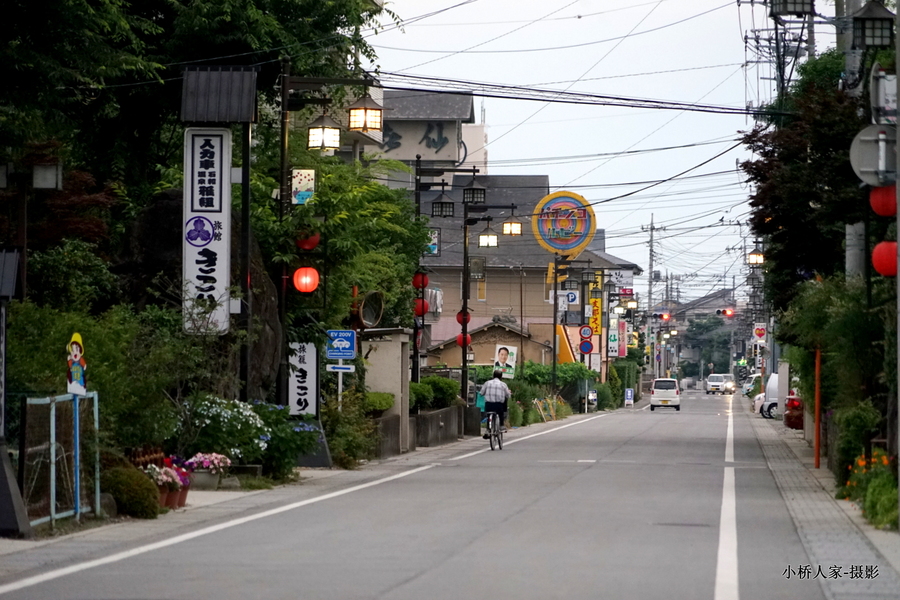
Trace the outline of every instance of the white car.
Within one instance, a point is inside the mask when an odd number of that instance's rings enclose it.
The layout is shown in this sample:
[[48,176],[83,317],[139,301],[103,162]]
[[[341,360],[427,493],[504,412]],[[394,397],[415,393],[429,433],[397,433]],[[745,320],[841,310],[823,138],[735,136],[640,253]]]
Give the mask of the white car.
[[749,397],[756,383],[759,379],[761,375],[758,373],[753,373],[742,385],[742,392],[744,395]]
[[651,385],[650,394],[650,410],[653,411],[658,407],[671,407],[680,412],[680,394],[681,394],[677,380],[673,378],[660,378],[653,381]]
[[725,385],[727,380],[726,375],[720,374],[711,374],[707,377],[706,384],[706,394],[717,393],[725,394],[726,390]]

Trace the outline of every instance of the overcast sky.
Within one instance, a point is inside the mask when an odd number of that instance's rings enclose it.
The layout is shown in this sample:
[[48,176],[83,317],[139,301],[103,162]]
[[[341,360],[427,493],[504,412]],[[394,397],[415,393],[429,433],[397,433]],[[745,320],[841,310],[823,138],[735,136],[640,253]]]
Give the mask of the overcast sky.
[[[402,30],[390,27],[368,38],[378,53],[382,73],[426,77],[438,80],[409,82],[416,87],[445,87],[440,82],[490,84],[481,88],[495,95],[497,84],[522,88],[503,91],[504,96],[530,97],[536,89],[566,91],[553,102],[499,98],[476,99],[476,118],[487,125],[489,174],[549,175],[551,191],[567,190],[580,194],[593,204],[599,226],[607,231],[607,251],[649,269],[649,223],[666,228],[655,233],[655,270],[681,277],[679,288],[684,301],[742,282],[744,242],[752,249],[748,220],[747,190],[736,164],[750,156],[736,141],[754,122],[744,115],[714,112],[771,100],[773,70],[744,39],[771,26],[763,7],[727,0],[389,0],[384,4],[404,21]],[[711,112],[561,103],[575,93],[621,98],[631,106],[636,99],[711,106]],[[821,25],[815,32],[819,52],[834,43],[833,28]],[[636,292],[646,299],[647,274],[635,281]],[[819,1],[818,11],[833,15],[833,8]]]

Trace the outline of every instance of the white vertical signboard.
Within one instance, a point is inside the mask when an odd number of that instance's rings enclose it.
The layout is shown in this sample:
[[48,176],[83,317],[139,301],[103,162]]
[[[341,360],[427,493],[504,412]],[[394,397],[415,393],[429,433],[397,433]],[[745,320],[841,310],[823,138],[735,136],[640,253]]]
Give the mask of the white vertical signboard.
[[610,316],[607,334],[607,349],[608,351],[607,356],[611,358],[619,357],[619,326],[618,319]]
[[312,343],[291,343],[292,354],[289,359],[291,367],[290,372],[290,379],[288,389],[288,404],[291,416],[299,416],[310,415],[318,417],[317,413],[318,365],[316,345]]
[[190,333],[227,333],[229,329],[231,229],[231,130],[226,128],[187,128],[185,132],[184,167],[185,178],[183,212],[184,229],[183,252],[183,302],[184,330]]

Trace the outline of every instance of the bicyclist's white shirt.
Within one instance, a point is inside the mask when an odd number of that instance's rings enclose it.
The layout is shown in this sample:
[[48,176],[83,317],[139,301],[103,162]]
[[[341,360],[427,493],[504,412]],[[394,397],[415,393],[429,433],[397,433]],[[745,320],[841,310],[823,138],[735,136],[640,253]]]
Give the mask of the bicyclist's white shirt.
[[510,397],[511,393],[509,389],[505,383],[498,379],[493,378],[482,385],[481,393],[484,397],[486,402],[495,402],[502,403]]

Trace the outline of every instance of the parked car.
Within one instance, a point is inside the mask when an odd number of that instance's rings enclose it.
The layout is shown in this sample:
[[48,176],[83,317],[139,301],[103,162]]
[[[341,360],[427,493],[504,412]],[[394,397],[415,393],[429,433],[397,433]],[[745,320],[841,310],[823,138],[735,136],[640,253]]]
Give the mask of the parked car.
[[706,394],[717,393],[725,394],[725,388],[726,376],[721,374],[711,374],[707,377],[706,384]]
[[759,373],[753,373],[742,385],[742,393],[746,396],[750,396],[754,387],[761,376]]
[[680,412],[680,394],[681,394],[677,380],[673,378],[660,378],[652,381],[650,393],[650,410],[653,411],[658,407],[671,407]]
[[758,395],[754,401],[754,410],[760,414],[765,418],[775,418],[778,413],[778,373],[772,373],[767,380],[764,393]]
[[798,394],[793,394],[788,396],[785,403],[785,407],[783,415],[783,421],[786,427],[793,429],[802,430],[804,426],[803,404],[801,399]]

